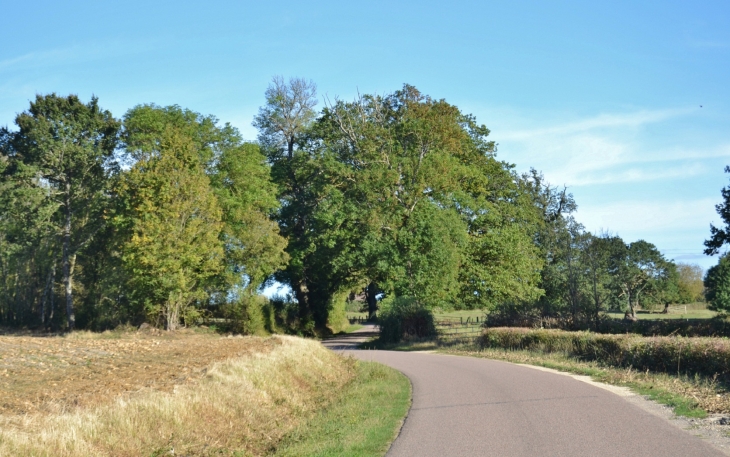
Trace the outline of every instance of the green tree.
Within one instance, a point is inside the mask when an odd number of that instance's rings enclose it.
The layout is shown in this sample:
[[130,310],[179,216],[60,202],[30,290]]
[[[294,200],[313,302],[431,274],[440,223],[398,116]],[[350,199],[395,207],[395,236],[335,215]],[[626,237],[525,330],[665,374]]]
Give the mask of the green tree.
[[679,303],[691,303],[704,300],[704,287],[703,280],[704,272],[700,265],[684,263],[677,263],[679,294]]
[[45,188],[50,201],[47,206],[56,206],[57,210],[52,219],[55,232],[60,235],[62,271],[66,306],[67,327],[72,331],[75,325],[75,317],[73,300],[74,274],[78,253],[87,247],[97,233],[106,223],[105,211],[108,205],[108,192],[109,176],[117,171],[114,155],[120,123],[107,111],[101,109],[95,96],[88,104],[82,103],[77,96],[60,97],[54,94],[44,96],[38,95],[27,111],[17,115],[15,122],[19,130],[5,135],[7,139],[3,143],[4,152],[31,169],[40,180],[35,186]]
[[[272,170],[281,187],[283,204],[278,220],[289,240],[289,250],[292,260],[286,272],[302,309],[309,309],[317,326],[323,325],[329,300],[339,289],[364,288],[372,314],[377,294],[412,297],[424,307],[454,307],[455,302],[481,307],[508,297],[531,297],[539,293],[536,282],[540,262],[525,223],[534,223],[535,211],[523,197],[510,166],[494,159],[494,143],[487,140],[488,130],[450,104],[426,97],[410,85],[386,97],[366,95],[351,103],[339,101],[323,110],[322,115],[307,129],[290,160],[275,162]],[[296,288],[306,282],[306,290]],[[296,231],[297,225],[307,230]]]
[[724,255],[720,257],[717,265],[710,267],[704,277],[704,282],[706,298],[710,305],[710,309],[718,311],[730,311],[730,257]]
[[[718,228],[711,224],[710,227],[711,235],[710,239],[705,241],[704,244],[706,248],[703,252],[707,255],[717,255],[724,244],[730,243],[730,187],[724,187],[721,191],[723,202],[715,206],[717,212],[725,224],[725,228]],[[730,166],[725,166],[725,172],[730,174]]]
[[255,293],[262,282],[276,270],[285,266],[287,259],[285,251],[286,240],[280,236],[278,226],[269,217],[278,207],[275,185],[271,181],[270,170],[257,144],[243,142],[238,130],[228,124],[220,125],[214,116],[205,116],[177,106],[160,107],[155,105],[139,105],[126,113],[123,138],[127,153],[134,160],[143,160],[158,149],[165,130],[172,127],[191,140],[208,177],[222,211],[223,228],[219,236],[225,251],[226,267],[218,277],[218,301],[224,301],[244,290],[250,295]]
[[[600,321],[600,314],[611,301],[612,293],[611,287],[612,281],[609,271],[612,253],[619,249],[623,249],[623,242],[620,238],[607,235],[595,236],[588,234],[582,239],[581,252],[581,262],[587,279],[590,299],[592,304],[592,315],[596,331],[599,327]],[[617,243],[621,246],[616,247]]]
[[650,292],[652,286],[656,286],[658,281],[667,275],[670,263],[663,256],[654,245],[644,240],[640,240],[629,244],[614,244],[609,269],[612,275],[616,296],[625,299],[627,307],[626,314],[626,319],[636,319],[636,309],[641,304],[642,293],[646,290]]
[[135,301],[143,303],[149,315],[163,317],[167,330],[176,330],[182,318],[187,322],[198,316],[197,309],[191,305],[207,298],[206,285],[223,270],[223,250],[219,237],[223,227],[221,211],[200,158],[200,152],[188,135],[168,125],[153,148],[140,158],[121,180],[118,190],[127,210],[117,222],[131,234],[123,247],[123,262],[128,273]]

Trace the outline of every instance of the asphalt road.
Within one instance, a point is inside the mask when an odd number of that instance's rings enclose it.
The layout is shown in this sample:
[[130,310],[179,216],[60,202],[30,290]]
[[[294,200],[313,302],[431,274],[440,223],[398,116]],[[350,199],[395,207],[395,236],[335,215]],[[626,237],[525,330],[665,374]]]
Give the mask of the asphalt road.
[[[691,456],[722,456],[726,455],[712,446],[640,408],[616,394],[569,377],[504,362],[484,359],[424,353],[347,350],[358,359],[380,362],[401,371],[411,380],[413,387],[413,404],[402,429],[387,455],[392,457],[409,456],[500,456],[605,456],[609,457],[636,456],[686,457]],[[356,334],[326,342],[327,346],[339,351],[351,348],[365,335]],[[372,333],[374,329],[363,329]]]

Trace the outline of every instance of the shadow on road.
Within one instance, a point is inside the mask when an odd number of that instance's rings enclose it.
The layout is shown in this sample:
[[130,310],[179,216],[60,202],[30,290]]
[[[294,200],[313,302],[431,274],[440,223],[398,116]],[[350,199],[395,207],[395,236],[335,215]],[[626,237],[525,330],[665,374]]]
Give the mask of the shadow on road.
[[339,335],[322,341],[322,344],[326,347],[332,350],[349,350],[358,349],[360,344],[368,341],[373,338],[377,337],[379,333],[379,326],[372,324],[366,324],[360,329],[352,333]]

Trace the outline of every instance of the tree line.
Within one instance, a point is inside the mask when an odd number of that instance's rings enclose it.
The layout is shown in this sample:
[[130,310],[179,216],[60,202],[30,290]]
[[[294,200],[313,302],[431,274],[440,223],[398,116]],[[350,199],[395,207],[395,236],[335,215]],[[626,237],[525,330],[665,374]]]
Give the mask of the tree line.
[[[408,84],[390,95],[362,95],[352,102],[326,100],[319,112],[315,85],[309,80],[275,78],[266,91],[266,102],[253,121],[260,133],[256,142],[245,142],[237,128],[178,106],[137,105],[118,120],[94,98],[86,104],[76,96],[40,95],[15,120],[15,127],[0,129],[0,324],[13,327],[106,329],[123,323],[149,322],[171,330],[212,316],[240,324],[238,330],[252,333],[271,321],[303,334],[323,333],[342,324],[345,302],[360,295],[372,316],[381,302],[404,296],[426,309],[478,308],[560,315],[591,320],[610,307],[626,309],[629,316],[639,307],[700,299],[702,270],[665,259],[655,246],[645,241],[626,243],[616,235],[588,233],[572,216],[577,206],[568,191],[550,186],[538,172],[519,175],[512,164],[499,160],[488,129],[447,101],[432,99]],[[267,301],[258,295],[261,286],[274,280],[292,287],[292,297]]]

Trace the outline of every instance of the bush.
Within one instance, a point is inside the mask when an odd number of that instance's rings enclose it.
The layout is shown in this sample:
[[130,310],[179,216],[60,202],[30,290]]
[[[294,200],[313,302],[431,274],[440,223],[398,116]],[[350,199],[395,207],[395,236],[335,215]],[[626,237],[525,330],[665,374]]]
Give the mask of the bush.
[[340,292],[335,294],[330,300],[328,311],[327,326],[332,333],[338,333],[348,328],[349,324],[346,313],[348,293],[346,292]]
[[632,335],[604,335],[587,332],[570,332],[558,330],[532,330],[520,328],[489,328],[484,331],[481,341],[482,347],[546,352],[559,352],[585,360],[591,360],[611,366],[624,367],[668,373],[680,373],[713,377],[717,375],[727,378],[730,373],[730,340],[723,338],[647,337]]
[[433,315],[430,310],[425,307],[412,297],[396,297],[392,302],[388,308],[381,312],[378,321],[380,328],[380,341],[386,343],[396,343],[405,339],[424,338],[431,338],[436,336],[436,332]]
[[225,326],[227,331],[237,333],[253,335],[265,335],[267,331],[264,313],[264,307],[268,306],[268,301],[265,297],[257,295],[253,296],[242,295],[236,301],[222,305],[222,315],[229,321]]

